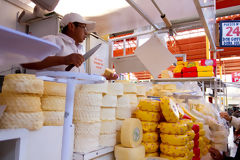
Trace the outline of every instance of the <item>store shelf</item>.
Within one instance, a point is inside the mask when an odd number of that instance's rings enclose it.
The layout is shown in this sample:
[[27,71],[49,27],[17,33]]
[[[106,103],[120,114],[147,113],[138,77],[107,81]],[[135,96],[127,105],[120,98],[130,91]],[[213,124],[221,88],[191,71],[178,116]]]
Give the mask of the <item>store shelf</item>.
[[114,147],[103,147],[105,148],[100,148],[90,152],[86,153],[82,153],[74,152],[73,156],[73,160],[88,160],[99,157],[106,154],[110,153],[114,151]]
[[192,81],[214,81],[218,78],[212,77],[194,77],[192,78],[164,78],[151,80],[151,82],[155,83],[160,82],[177,82]]
[[8,28],[1,26],[0,27],[0,36],[1,34],[0,43],[0,63],[1,65],[10,64],[17,64],[25,62],[29,62],[35,60],[40,60],[50,55],[57,53],[60,49],[58,46],[52,43],[47,41],[27,34]]

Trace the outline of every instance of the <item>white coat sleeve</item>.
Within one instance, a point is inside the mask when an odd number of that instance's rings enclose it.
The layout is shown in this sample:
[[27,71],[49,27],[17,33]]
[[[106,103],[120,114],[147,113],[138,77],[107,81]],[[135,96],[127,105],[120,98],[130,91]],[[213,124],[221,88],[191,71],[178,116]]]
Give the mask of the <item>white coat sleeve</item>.
[[240,129],[240,118],[237,118],[232,116],[232,120],[230,124],[236,128],[237,130]]

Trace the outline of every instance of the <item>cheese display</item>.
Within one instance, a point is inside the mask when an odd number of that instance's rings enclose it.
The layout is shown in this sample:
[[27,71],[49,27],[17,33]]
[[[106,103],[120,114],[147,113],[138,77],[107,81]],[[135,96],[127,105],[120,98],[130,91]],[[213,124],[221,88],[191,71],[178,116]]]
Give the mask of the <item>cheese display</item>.
[[109,108],[101,107],[100,119],[103,120],[115,120],[116,115],[115,108]]
[[156,100],[145,99],[141,99],[139,102],[138,106],[140,110],[144,111],[148,111],[157,112],[161,110],[160,106],[160,102]]
[[[159,157],[159,153],[157,152],[153,152],[155,153],[146,153],[145,157]],[[153,160],[155,160],[154,158]]]
[[4,77],[4,83],[3,81],[2,92],[5,93],[10,93],[8,92],[16,93],[20,93],[35,94],[42,95],[43,93],[44,88],[43,85],[43,80],[38,79],[35,75],[27,74],[9,74]]
[[99,136],[91,136],[83,135],[85,136],[81,135],[75,135],[74,138],[74,152],[81,152],[86,153],[90,151],[96,150],[99,146]]
[[43,111],[44,119],[44,126],[62,126],[64,123],[64,112],[47,111],[46,111]]
[[91,84],[77,85],[76,88],[76,92],[81,92],[85,93],[83,92],[87,93],[85,92],[90,93],[107,93],[108,89],[108,84],[106,80],[105,83],[95,84]]
[[182,135],[186,134],[186,133],[188,130],[188,126],[185,124],[177,123],[173,123],[161,122],[158,127],[159,127],[161,133],[169,134]]
[[40,98],[41,97],[32,95],[24,94],[14,94],[10,93],[12,94],[0,94],[0,105],[6,105],[7,108],[6,108],[5,112],[40,112],[41,110],[41,103]]
[[66,95],[66,84],[62,83],[51,82],[45,81],[44,82],[44,93],[43,93],[44,95],[53,96],[60,96],[65,97]]
[[25,128],[31,130],[36,130],[40,129],[43,125],[44,119],[43,113],[41,112],[24,113],[22,112],[12,113],[4,112],[0,120],[0,128],[6,129],[9,128]]
[[179,121],[179,116],[180,118],[177,106],[174,101],[170,98],[166,97],[162,97],[164,98],[161,98],[161,106],[160,104],[162,112],[162,113],[164,116],[167,122],[175,122]]
[[142,121],[157,122],[160,120],[160,114],[157,112],[150,112],[138,110],[136,112],[136,117]]
[[75,95],[75,100],[74,105],[75,107],[80,106],[102,106],[102,94],[100,94],[88,93],[88,94],[80,92],[76,92]]
[[118,102],[117,107],[130,107],[130,99],[128,95],[122,95],[124,96],[119,96],[117,100]]
[[124,94],[127,95],[129,97],[130,103],[131,104],[133,104],[137,106],[138,102],[136,94]]
[[76,107],[75,105],[73,115],[73,121],[76,122],[93,122],[100,121],[100,115],[101,107],[99,106],[84,106]]
[[157,131],[158,123],[156,122],[145,122],[143,121],[141,122],[142,126],[144,132],[156,132]]
[[116,107],[117,105],[117,96],[110,95],[106,94],[108,95],[104,95],[102,101],[102,106],[105,107]]
[[116,122],[116,129],[118,132],[121,128],[123,121],[124,120],[117,119]]
[[173,157],[183,157],[187,155],[188,155],[188,153],[189,151],[187,146],[177,146],[169,145],[161,143],[160,145],[160,149],[162,153]]
[[187,135],[176,135],[164,134],[160,134],[161,140],[162,143],[172,145],[178,146],[182,146],[186,145],[189,141],[189,139]]
[[101,134],[99,138],[99,144],[102,146],[112,146],[116,145],[116,134]]
[[43,110],[48,111],[64,111],[65,109],[65,97],[55,96],[44,96],[42,97],[41,98],[41,104],[42,104],[41,106]]
[[145,149],[145,152],[148,153],[153,153],[158,151],[159,147],[159,143],[157,142],[143,142],[142,145],[144,145]]
[[108,90],[107,94],[117,96],[123,95],[123,84],[121,83],[109,83],[108,86]]
[[157,142],[158,140],[158,132],[145,132],[147,133],[143,133],[143,137],[142,141],[145,142]]
[[142,145],[140,145],[134,148],[125,148],[124,146],[120,145],[116,145],[114,151],[114,153],[116,160],[144,160],[145,156],[145,147]]
[[116,120],[112,120],[114,121],[101,121],[101,128],[100,133],[102,134],[106,134],[115,133],[116,131],[117,123],[116,125]]
[[144,86],[137,86],[137,95],[140,95],[145,96],[146,94],[146,87]]
[[119,107],[117,108],[116,109],[116,118],[120,119],[124,119],[131,118],[132,110],[132,108],[130,107]]
[[81,122],[75,124],[75,135],[82,135],[95,137],[100,135],[101,122],[100,124],[100,122],[96,123],[84,123],[82,122],[80,123]]
[[141,144],[142,139],[143,135],[142,126],[140,120],[134,118],[130,118],[125,120],[124,119],[121,129],[121,144],[125,147],[130,147],[130,148],[138,146],[140,144]]
[[136,94],[137,93],[137,89],[136,84],[132,83],[121,83],[123,84],[124,94]]

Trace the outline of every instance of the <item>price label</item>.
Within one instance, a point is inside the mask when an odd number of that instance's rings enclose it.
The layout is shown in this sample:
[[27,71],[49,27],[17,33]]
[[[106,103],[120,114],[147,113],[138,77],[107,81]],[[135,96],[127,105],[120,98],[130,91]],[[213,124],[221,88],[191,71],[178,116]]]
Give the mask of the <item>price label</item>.
[[239,82],[240,78],[240,72],[233,72],[232,75],[232,82]]
[[221,21],[220,24],[220,47],[240,47],[240,21],[238,20],[233,20],[231,21]]

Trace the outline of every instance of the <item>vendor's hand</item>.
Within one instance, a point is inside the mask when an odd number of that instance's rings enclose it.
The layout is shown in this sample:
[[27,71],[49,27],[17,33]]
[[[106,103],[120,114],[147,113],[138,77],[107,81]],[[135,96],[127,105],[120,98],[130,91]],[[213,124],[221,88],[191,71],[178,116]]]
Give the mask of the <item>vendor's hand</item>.
[[64,57],[64,64],[67,65],[73,64],[74,65],[77,67],[81,66],[81,65],[84,61],[84,59],[82,55],[77,53],[73,53],[69,55]]
[[108,80],[115,80],[119,77],[118,76],[117,74],[110,74],[108,75],[102,75]]
[[216,149],[211,147],[209,150],[210,153],[212,158],[215,160],[223,160],[224,158],[222,154]]
[[228,121],[231,121],[231,116],[229,116],[227,112],[221,112],[220,114],[221,118],[223,118]]

